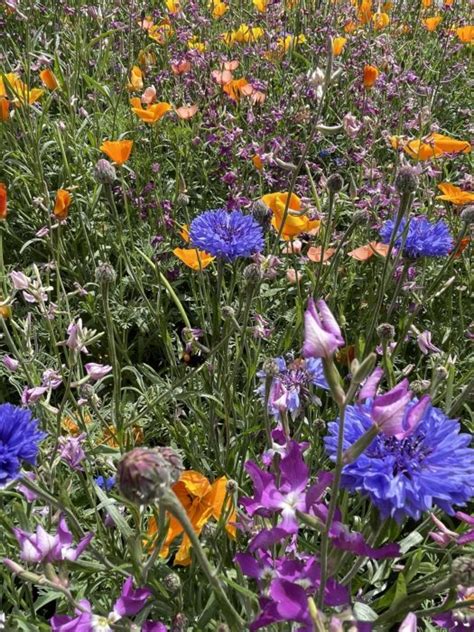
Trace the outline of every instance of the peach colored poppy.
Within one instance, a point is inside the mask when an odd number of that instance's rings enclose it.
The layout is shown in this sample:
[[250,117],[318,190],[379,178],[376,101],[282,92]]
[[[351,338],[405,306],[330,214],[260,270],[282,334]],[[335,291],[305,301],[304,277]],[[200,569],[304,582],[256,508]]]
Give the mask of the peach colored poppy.
[[61,221],[66,219],[68,216],[69,208],[72,202],[72,195],[67,190],[63,189],[59,189],[56,194],[55,203],[53,213],[56,218]]
[[141,103],[145,105],[150,105],[156,101],[156,89],[154,86],[150,86],[145,89],[145,90],[141,96]]
[[388,252],[389,245],[378,242],[371,242],[367,244],[357,248],[348,253],[349,256],[359,261],[365,261],[377,254],[377,255],[385,257]]
[[191,67],[191,62],[190,62],[186,60],[180,60],[176,62],[171,64],[172,72],[176,75],[184,74],[190,71],[192,66]]
[[196,249],[175,248],[172,253],[181,260],[186,265],[193,270],[197,271],[205,269],[216,258],[203,251]]
[[172,109],[171,104],[164,102],[160,102],[150,105],[146,108],[142,108],[141,99],[137,97],[130,100],[132,107],[132,111],[143,121],[148,124],[153,124],[160,120],[166,113]]
[[[319,229],[320,224],[320,220],[311,220],[306,214],[302,213],[302,208],[301,199],[292,192],[289,201],[287,214],[283,225],[283,220],[285,213],[285,209],[288,199],[288,193],[284,192],[278,192],[264,195],[261,200],[273,212],[272,225],[279,233],[281,230],[281,235],[283,239],[288,240],[303,233],[308,233],[313,230]],[[291,211],[298,213],[298,215],[292,214]]]
[[187,106],[182,106],[178,108],[175,110],[178,117],[184,120],[187,120],[191,118],[196,114],[198,110],[198,106],[194,104],[195,105]]
[[109,158],[117,164],[122,165],[127,162],[130,156],[133,145],[133,140],[126,140],[112,141],[108,140],[103,142],[100,148],[102,152],[106,154]]
[[220,71],[222,70],[214,70],[210,73],[213,79],[218,85],[225,85],[233,80],[233,73],[227,70]]
[[0,220],[6,220],[7,216],[7,188],[5,184],[1,182],[0,183]]
[[53,91],[59,87],[58,81],[56,77],[51,69],[47,68],[47,69],[42,70],[39,74],[41,80],[47,89]]
[[253,104],[263,104],[266,99],[266,94],[262,92],[257,90],[253,90],[251,94],[250,99]]
[[474,203],[474,192],[465,191],[458,187],[450,183],[444,183],[438,184],[438,189],[440,189],[443,195],[438,195],[435,199],[443,200],[459,206]]
[[307,256],[311,261],[316,262],[321,262],[321,254],[322,256],[322,261],[325,262],[329,260],[335,253],[337,249],[329,247],[324,250],[324,253],[322,253],[322,247],[318,246],[318,247],[311,246],[307,252]]
[[231,60],[229,61],[224,61],[223,66],[224,70],[233,71],[237,69],[241,63],[237,60]]
[[[225,527],[230,537],[235,538],[236,529],[235,525],[236,513],[231,500],[227,495],[226,488],[228,482],[226,477],[220,477],[211,484],[208,479],[198,472],[193,470],[188,470],[182,473],[179,480],[172,488],[185,510],[196,534],[200,534],[205,524],[212,519],[218,521],[225,518]],[[180,522],[173,516],[168,514],[168,530],[160,553],[160,557],[168,557],[170,546],[177,537],[183,534],[183,528]],[[184,534],[174,560],[174,564],[185,566],[191,564],[191,543],[188,536]],[[147,534],[150,540],[154,539],[157,534],[157,524],[154,518],[151,518],[148,525]]]

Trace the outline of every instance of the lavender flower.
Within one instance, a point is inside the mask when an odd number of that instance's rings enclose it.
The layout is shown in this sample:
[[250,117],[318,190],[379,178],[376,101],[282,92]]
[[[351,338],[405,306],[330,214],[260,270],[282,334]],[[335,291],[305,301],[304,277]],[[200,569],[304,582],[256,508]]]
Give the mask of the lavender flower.
[[324,300],[315,302],[311,297],[308,302],[308,306],[304,316],[305,328],[305,336],[303,348],[303,354],[306,358],[310,357],[317,358],[328,358],[332,356],[338,348],[344,345],[344,341],[339,326]]
[[[411,218],[406,235],[406,239],[404,242],[404,233],[406,226],[406,218],[402,220],[398,229],[397,235],[394,243],[397,248],[403,247],[403,255],[406,257],[416,258],[424,256],[429,257],[440,257],[448,255],[453,247],[453,240],[446,222],[442,219],[432,224],[425,216]],[[388,220],[383,226],[380,231],[380,235],[384,243],[389,243],[394,229],[394,220]]]
[[95,363],[88,363],[83,366],[91,380],[96,381],[101,379],[107,375],[112,371],[112,366]]
[[81,462],[85,459],[86,456],[82,446],[86,435],[84,433],[76,437],[71,436],[65,437],[59,437],[60,454],[60,458],[68,464],[73,470],[82,470]]
[[261,227],[254,218],[239,211],[228,212],[222,209],[218,209],[205,212],[192,221],[189,232],[191,241],[194,246],[204,250],[212,255],[229,261],[233,261],[240,257],[248,257],[261,251],[264,247],[263,232]]

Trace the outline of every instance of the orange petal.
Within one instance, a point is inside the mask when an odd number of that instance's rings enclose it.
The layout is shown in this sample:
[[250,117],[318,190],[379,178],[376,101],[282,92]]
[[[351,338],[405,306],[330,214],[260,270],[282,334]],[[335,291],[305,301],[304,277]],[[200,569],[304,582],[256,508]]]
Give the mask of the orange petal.
[[355,249],[347,254],[358,261],[365,261],[369,259],[376,254],[382,256],[386,256],[388,249],[388,245],[378,242],[370,242],[370,243]]
[[196,249],[191,249],[175,248],[172,253],[179,258],[186,265],[192,269],[197,271],[202,270],[212,263],[215,257],[213,257],[204,251],[200,251]]
[[112,141],[106,140],[108,141],[104,141],[100,148],[102,152],[106,154],[109,158],[117,164],[122,165],[129,159],[133,144],[133,140],[126,140]]
[[[322,247],[318,246],[319,247],[310,247],[307,252],[307,255],[310,260],[314,262],[321,262]],[[335,253],[337,249],[331,248],[327,248],[324,252],[322,257],[322,261],[325,262],[329,260]]]

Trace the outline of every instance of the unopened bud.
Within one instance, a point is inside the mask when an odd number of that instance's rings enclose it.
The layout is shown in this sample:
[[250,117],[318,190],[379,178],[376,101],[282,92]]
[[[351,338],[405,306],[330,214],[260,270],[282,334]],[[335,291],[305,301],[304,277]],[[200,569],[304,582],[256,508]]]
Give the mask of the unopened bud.
[[171,625],[170,632],[185,632],[188,626],[188,619],[184,613],[177,613],[174,618]]
[[114,167],[108,160],[104,159],[99,159],[96,164],[94,169],[94,173],[97,181],[101,184],[113,184],[116,178],[116,171]]
[[292,163],[286,162],[278,158],[275,158],[275,163],[281,168],[287,171],[292,172],[296,171],[297,167],[296,165]]
[[474,223],[474,205],[470,205],[463,209],[463,210],[460,214],[460,216],[462,220],[465,224],[469,225]]
[[278,363],[273,359],[269,359],[264,362],[263,366],[263,370],[266,376],[269,377],[273,377],[279,375],[280,371],[280,369]]
[[172,572],[165,576],[163,580],[163,584],[168,591],[172,593],[176,593],[181,587],[181,582],[180,578],[178,574]]
[[327,180],[327,187],[329,191],[333,194],[340,192],[344,186],[344,182],[340,174],[335,173],[330,176]]
[[377,328],[377,334],[382,342],[388,342],[393,340],[395,336],[395,330],[394,326],[388,323],[381,323]]
[[413,168],[409,166],[404,166],[406,167],[401,167],[399,171],[395,180],[395,186],[399,193],[411,193],[415,191],[418,185],[418,179],[416,174]]
[[439,366],[434,369],[434,376],[436,380],[438,382],[446,380],[448,376],[448,370],[443,366]]
[[451,571],[452,569],[452,578],[454,585],[461,585],[467,587],[474,586],[474,558],[470,556],[466,555],[457,558],[453,561]]
[[243,271],[244,278],[251,284],[255,284],[262,280],[263,276],[263,273],[260,266],[255,263],[253,263],[246,266]]
[[252,205],[251,213],[253,217],[260,225],[264,231],[268,230],[271,224],[272,212],[266,204],[260,200],[258,200]]
[[238,491],[238,483],[234,480],[233,479],[229,479],[226,483],[226,490],[227,494],[232,495]]
[[416,380],[411,383],[411,389],[415,395],[420,395],[424,393],[429,390],[431,386],[431,382],[428,380]]
[[100,264],[95,271],[95,277],[97,282],[101,284],[113,284],[116,279],[116,273],[114,269],[108,262]]

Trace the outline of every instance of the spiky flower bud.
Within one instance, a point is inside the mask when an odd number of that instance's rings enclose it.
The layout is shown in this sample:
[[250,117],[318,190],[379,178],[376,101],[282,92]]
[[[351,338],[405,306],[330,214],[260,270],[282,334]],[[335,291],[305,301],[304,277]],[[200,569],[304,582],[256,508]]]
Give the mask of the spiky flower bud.
[[229,479],[226,483],[226,491],[230,496],[238,491],[238,483],[234,480],[233,479]]
[[434,375],[436,380],[439,381],[443,381],[447,379],[448,375],[448,370],[443,366],[439,366],[434,369]]
[[171,625],[170,632],[185,632],[188,627],[188,619],[184,613],[177,613],[174,618]]
[[334,194],[340,192],[344,186],[344,182],[341,175],[337,173],[330,175],[327,181],[327,187],[330,193]]
[[113,184],[116,178],[116,172],[115,168],[108,160],[104,159],[99,159],[96,164],[94,170],[95,177],[97,181],[101,184]]
[[459,585],[469,587],[474,585],[474,558],[470,556],[466,555],[457,558],[453,561],[451,569],[452,571],[452,578],[454,585]]
[[132,502],[142,505],[148,504],[158,499],[163,491],[168,488],[178,480],[183,467],[180,457],[170,448],[158,448],[152,449],[139,447],[132,450],[124,455],[118,465],[118,474],[119,488],[123,496]]
[[172,572],[165,576],[163,580],[163,584],[168,591],[172,593],[176,593],[180,589],[181,585],[181,581],[179,575],[176,573]]
[[222,316],[225,318],[234,318],[235,316],[235,311],[231,306],[227,305],[226,305],[222,307]]
[[96,268],[95,273],[95,277],[97,282],[101,284],[113,284],[116,279],[116,273],[113,267],[108,263],[106,262],[101,264]]
[[270,227],[272,215],[272,212],[265,203],[259,200],[253,204],[251,209],[251,213],[253,217],[258,223],[264,231],[267,231]]
[[411,383],[411,389],[415,395],[420,395],[424,393],[430,389],[431,385],[431,384],[430,380],[416,380]]
[[474,205],[468,205],[470,206],[466,206],[460,214],[460,216],[462,220],[465,224],[469,225],[474,223]]
[[399,193],[411,193],[415,191],[418,185],[418,179],[415,170],[409,166],[405,166],[400,168],[400,169],[395,180],[395,186]]
[[394,326],[388,323],[381,323],[377,328],[377,334],[381,341],[390,341],[394,339],[395,335],[395,330]]
[[263,369],[264,372],[266,376],[272,377],[277,376],[280,372],[280,370],[278,364],[274,359],[270,358],[264,362]]
[[255,284],[262,280],[263,274],[261,267],[257,263],[253,263],[246,266],[243,271],[244,278],[251,284]]

